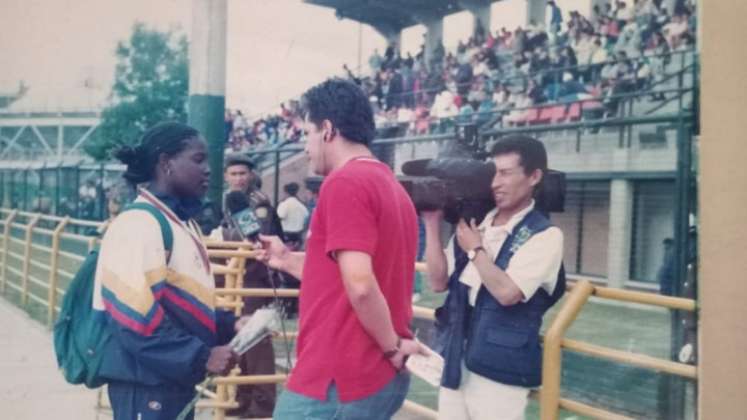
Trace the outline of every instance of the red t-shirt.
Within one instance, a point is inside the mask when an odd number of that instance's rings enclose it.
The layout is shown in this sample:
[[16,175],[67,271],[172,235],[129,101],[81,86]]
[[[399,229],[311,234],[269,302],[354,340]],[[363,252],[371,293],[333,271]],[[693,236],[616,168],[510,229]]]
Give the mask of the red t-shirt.
[[334,381],[341,401],[346,402],[365,398],[377,392],[393,379],[395,371],[390,362],[384,358],[382,350],[372,337],[364,330],[348,299],[338,265],[330,255],[335,251],[350,250],[365,252],[371,256],[373,269],[379,286],[388,304],[393,325],[400,337],[412,337],[409,326],[412,316],[411,300],[417,243],[417,221],[414,205],[387,165],[373,159],[357,158],[328,175],[321,188],[318,204],[312,215],[300,292],[299,336],[297,342],[297,362],[286,385],[291,391],[320,400],[325,400],[328,387]]

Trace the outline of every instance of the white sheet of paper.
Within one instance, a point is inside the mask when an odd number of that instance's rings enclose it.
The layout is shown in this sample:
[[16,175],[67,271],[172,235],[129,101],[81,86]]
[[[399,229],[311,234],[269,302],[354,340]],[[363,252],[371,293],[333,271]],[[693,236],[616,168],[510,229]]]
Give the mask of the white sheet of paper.
[[440,386],[441,379],[444,366],[444,361],[443,357],[431,349],[421,343],[422,346],[427,350],[428,354],[427,356],[418,354],[411,355],[406,362],[406,366],[409,371],[435,387]]

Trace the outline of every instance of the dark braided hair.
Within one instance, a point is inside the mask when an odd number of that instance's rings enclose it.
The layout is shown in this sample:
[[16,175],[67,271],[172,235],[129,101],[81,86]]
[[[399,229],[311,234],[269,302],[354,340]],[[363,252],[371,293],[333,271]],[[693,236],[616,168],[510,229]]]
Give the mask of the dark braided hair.
[[123,176],[129,183],[136,184],[151,181],[155,175],[155,170],[159,157],[163,153],[169,156],[173,156],[185,149],[186,140],[200,136],[198,130],[185,124],[174,122],[163,122],[157,124],[146,131],[141,138],[137,146],[124,146],[116,150],[113,156],[128,166]]

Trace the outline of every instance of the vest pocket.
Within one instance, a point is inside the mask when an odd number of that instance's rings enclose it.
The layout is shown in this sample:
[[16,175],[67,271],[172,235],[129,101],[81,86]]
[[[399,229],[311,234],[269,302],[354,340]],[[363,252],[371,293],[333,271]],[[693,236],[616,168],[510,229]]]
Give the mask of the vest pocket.
[[506,384],[530,387],[538,385],[541,366],[541,349],[538,344],[535,331],[531,328],[517,328],[509,327],[495,323],[479,322],[475,330],[470,334],[470,338],[465,354],[465,364],[469,370],[493,380]]
[[488,343],[504,347],[515,348],[519,348],[525,346],[529,340],[529,333],[525,331],[502,328],[501,329],[489,330],[485,339]]

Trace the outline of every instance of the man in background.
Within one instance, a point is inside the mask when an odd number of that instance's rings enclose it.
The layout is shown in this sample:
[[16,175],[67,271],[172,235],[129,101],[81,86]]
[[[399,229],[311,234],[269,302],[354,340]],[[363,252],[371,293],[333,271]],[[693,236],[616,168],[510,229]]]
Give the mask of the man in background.
[[277,213],[280,218],[285,237],[285,241],[292,249],[297,250],[302,249],[304,227],[309,211],[306,206],[297,196],[299,189],[299,184],[292,182],[284,185],[284,190],[288,197],[280,203],[278,207]]
[[[255,213],[260,224],[262,233],[277,235],[283,234],[279,219],[267,196],[257,188],[257,175],[253,172],[254,165],[247,155],[236,153],[225,156],[224,177],[228,192],[237,191],[246,193],[250,207]],[[228,415],[241,417],[258,418],[271,417],[276,402],[276,389],[274,384],[264,384],[260,385],[238,385],[236,399],[240,407],[226,411]],[[275,360],[272,340],[268,337],[252,348],[241,357],[238,364],[242,375],[275,374]],[[266,266],[260,261],[247,258],[243,280],[240,286],[244,288],[264,288],[281,287],[270,276]],[[213,231],[211,238],[222,240],[240,241],[247,240],[228,223]],[[243,299],[242,315],[250,315],[260,308],[274,302],[272,298],[247,297]],[[216,276],[216,285],[221,288],[225,281],[223,276]],[[224,220],[230,216],[224,199]]]

